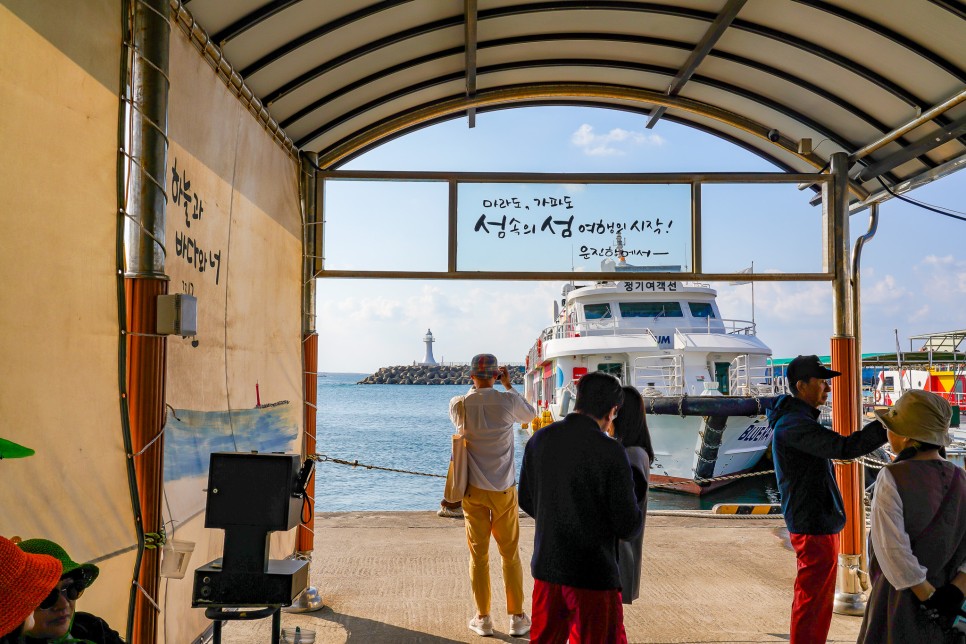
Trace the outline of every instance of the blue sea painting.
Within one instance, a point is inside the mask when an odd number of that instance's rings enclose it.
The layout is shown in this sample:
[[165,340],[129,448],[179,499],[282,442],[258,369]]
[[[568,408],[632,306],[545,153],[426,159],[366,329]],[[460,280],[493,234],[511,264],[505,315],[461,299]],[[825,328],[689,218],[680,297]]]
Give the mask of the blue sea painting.
[[164,484],[195,477],[207,477],[211,452],[279,452],[293,453],[299,450],[295,440],[298,436],[298,407],[286,401],[251,409],[216,411],[200,411],[169,408],[164,433]]

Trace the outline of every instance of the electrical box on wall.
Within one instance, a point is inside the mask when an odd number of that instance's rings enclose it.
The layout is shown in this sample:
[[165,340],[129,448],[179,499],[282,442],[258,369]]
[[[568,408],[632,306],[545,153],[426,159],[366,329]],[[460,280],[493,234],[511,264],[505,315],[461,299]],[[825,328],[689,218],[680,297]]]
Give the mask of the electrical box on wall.
[[191,295],[183,294],[159,295],[157,299],[157,333],[164,335],[178,335],[184,337],[195,336],[197,332],[197,298]]

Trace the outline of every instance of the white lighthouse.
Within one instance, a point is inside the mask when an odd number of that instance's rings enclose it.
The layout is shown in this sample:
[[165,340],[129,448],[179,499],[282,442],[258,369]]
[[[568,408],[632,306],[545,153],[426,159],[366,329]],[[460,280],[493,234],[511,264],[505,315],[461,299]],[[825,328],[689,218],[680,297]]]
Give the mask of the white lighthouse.
[[433,355],[432,345],[435,341],[431,331],[428,329],[426,334],[423,339],[426,346],[425,349],[425,356],[423,360],[420,364],[423,365],[434,365],[438,364]]

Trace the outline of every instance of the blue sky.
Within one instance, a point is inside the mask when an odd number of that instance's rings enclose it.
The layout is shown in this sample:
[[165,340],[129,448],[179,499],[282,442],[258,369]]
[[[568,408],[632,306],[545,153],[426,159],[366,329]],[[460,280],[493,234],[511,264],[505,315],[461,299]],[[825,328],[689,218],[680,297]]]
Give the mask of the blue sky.
[[[603,172],[778,171],[766,161],[727,142],[689,128],[663,121],[653,130],[644,129],[645,117],[621,111],[589,108],[539,107],[509,109],[477,115],[476,128],[468,129],[465,118],[430,127],[391,141],[348,164],[344,169],[554,172]],[[462,363],[478,352],[493,352],[503,361],[520,362],[540,331],[551,323],[553,298],[559,298],[560,283],[417,280],[324,279],[317,282],[321,371],[371,372],[381,367],[423,360],[425,330],[433,329],[435,359]],[[863,351],[894,351],[896,328],[904,350],[910,335],[966,328],[966,224],[894,199],[881,205],[878,233],[863,249],[861,278]],[[365,182],[326,187],[326,255],[328,268],[445,270],[447,187],[441,184],[392,184]],[[702,203],[705,271],[737,271],[754,261],[756,271],[819,271],[821,266],[821,212],[807,204],[808,193],[783,186],[704,186]],[[594,186],[517,186],[515,191],[473,187],[460,194],[460,230],[468,229],[482,211],[489,221],[514,212],[496,208],[497,198],[571,197],[577,213],[614,221],[674,220],[677,225],[640,243],[687,265],[687,203],[676,186],[619,186],[612,196]],[[753,286],[758,334],[778,357],[828,352],[833,320],[831,286],[825,282],[792,283],[762,282]],[[599,259],[580,260],[579,247],[588,237],[561,239],[559,234],[496,238],[495,227],[460,236],[461,268],[491,270],[566,270],[572,262],[594,270]],[[966,211],[966,175],[958,173],[909,193],[914,199]],[[715,284],[723,317],[751,320],[751,286]],[[867,229],[868,217],[865,213],[851,217],[852,240]],[[569,212],[561,206],[544,211],[562,220]],[[605,233],[597,245],[609,246],[613,238]],[[480,210],[483,200],[494,202],[493,209]]]

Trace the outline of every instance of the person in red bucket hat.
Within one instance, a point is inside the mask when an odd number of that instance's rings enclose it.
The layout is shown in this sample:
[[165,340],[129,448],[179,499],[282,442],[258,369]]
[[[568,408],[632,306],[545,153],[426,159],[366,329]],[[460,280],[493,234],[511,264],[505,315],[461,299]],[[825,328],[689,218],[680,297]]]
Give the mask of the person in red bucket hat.
[[58,560],[50,556],[25,553],[8,539],[0,537],[0,644],[19,641],[24,623],[31,618],[34,611],[49,599],[61,576],[62,566]]

